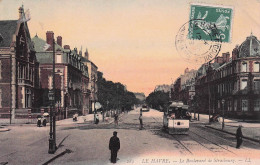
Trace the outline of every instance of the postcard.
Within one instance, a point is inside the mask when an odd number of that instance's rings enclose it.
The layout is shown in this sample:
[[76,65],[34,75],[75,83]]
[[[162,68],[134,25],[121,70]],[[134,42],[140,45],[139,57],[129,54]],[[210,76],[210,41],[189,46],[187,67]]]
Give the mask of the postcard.
[[0,165],[34,165],[38,164],[95,165],[117,164],[123,165],[260,165],[260,16],[260,0],[89,0],[0,0]]

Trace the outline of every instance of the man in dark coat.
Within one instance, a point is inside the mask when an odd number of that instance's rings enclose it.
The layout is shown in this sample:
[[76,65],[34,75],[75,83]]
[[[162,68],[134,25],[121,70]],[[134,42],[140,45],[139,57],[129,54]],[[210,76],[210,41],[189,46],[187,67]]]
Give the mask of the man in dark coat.
[[111,150],[111,163],[116,163],[117,155],[117,153],[120,148],[120,141],[118,137],[117,136],[117,132],[115,131],[114,130],[113,135],[110,139],[109,144],[109,150]]
[[143,124],[142,115],[141,113],[139,117],[140,125],[139,129],[142,130],[143,128]]
[[242,130],[241,131],[242,126],[240,124],[236,132],[236,136],[237,142],[236,148],[240,148],[240,146],[242,143],[243,142],[242,137],[243,137]]

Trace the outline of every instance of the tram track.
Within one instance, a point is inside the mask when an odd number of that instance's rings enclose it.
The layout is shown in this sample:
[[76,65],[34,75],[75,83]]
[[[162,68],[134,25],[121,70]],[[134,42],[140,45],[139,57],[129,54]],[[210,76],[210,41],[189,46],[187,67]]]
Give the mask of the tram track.
[[[177,141],[180,146],[187,152],[192,155],[194,155],[193,151],[192,153],[192,149],[191,145],[198,145],[215,154],[221,152],[226,152],[230,153],[234,155],[238,155],[236,154],[230,150],[202,136],[195,132],[190,129],[188,135],[172,135],[170,136],[174,138],[173,139]],[[158,120],[153,117],[153,118],[157,123],[161,123]],[[205,144],[199,140],[197,139],[203,139],[205,142]],[[197,136],[199,138],[197,138],[193,136]],[[208,143],[208,144],[206,143],[207,141]]]
[[[224,150],[229,152],[235,155],[238,155],[236,154],[230,150],[212,141],[194,132],[190,130],[189,132],[190,132],[203,139],[211,143],[211,144],[215,144],[213,145],[220,147],[218,148],[224,149]],[[196,138],[194,138],[190,136],[190,137],[196,141],[196,142],[200,144],[209,150],[215,153],[215,152],[217,152],[212,149],[207,147],[197,140],[194,139]]]

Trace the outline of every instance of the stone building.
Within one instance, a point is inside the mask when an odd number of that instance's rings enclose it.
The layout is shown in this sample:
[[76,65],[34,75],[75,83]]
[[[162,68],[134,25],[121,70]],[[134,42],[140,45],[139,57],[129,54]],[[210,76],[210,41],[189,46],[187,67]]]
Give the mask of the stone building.
[[94,109],[95,104],[98,100],[97,94],[98,90],[97,81],[97,75],[98,67],[90,60],[89,59],[89,54],[87,49],[86,48],[85,57],[83,60],[83,62],[86,66],[87,65],[89,73],[90,81],[89,79],[88,91],[92,92],[90,94],[90,108],[89,113],[93,113],[95,108]]
[[56,110],[59,118],[65,118],[70,117],[74,114],[77,113],[81,115],[85,115],[89,110],[89,94],[86,89],[88,85],[89,81],[88,68],[82,61],[82,53],[78,51],[76,47],[72,51],[69,45],[65,45],[62,48],[62,37],[60,36],[57,37],[57,41],[53,46],[54,34],[52,31],[46,31],[46,40],[41,39],[37,35],[32,39],[35,45],[36,56],[40,64],[40,69],[39,73],[40,81],[40,96],[42,96],[39,100],[39,105],[46,110],[48,110],[50,105],[50,101],[48,97],[48,93],[52,88],[53,76],[52,72],[53,64],[53,48],[55,48],[55,73],[56,95]]
[[171,90],[172,92],[172,100],[182,101],[184,104],[191,105],[191,99],[192,101],[194,94],[195,96],[195,79],[197,71],[198,70],[191,69],[193,70],[189,70],[188,68],[186,68],[183,75],[179,76],[173,85],[172,84],[173,89]]
[[260,41],[256,37],[251,34],[246,39],[242,44],[233,49],[231,58],[229,53],[223,53],[222,57],[218,57],[213,64],[207,65],[204,74],[198,75],[196,79],[196,97],[198,97],[198,104],[202,113],[216,113],[220,114],[224,113],[224,115],[232,117],[241,118],[259,118],[260,114]]
[[24,15],[24,11],[23,7],[19,7],[19,20],[12,20],[0,21],[0,118],[21,119],[27,119],[31,117],[31,113],[36,111],[35,96],[35,92],[39,86],[38,81],[38,69],[39,65],[36,59],[34,46],[31,40],[29,29]]

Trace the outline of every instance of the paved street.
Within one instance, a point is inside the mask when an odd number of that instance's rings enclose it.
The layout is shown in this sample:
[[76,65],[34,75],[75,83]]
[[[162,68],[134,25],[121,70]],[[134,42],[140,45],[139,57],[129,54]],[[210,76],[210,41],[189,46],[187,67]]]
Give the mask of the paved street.
[[[71,118],[57,123],[57,139],[58,153],[67,149],[71,150],[71,153],[67,153],[51,162],[50,164],[95,164],[100,165],[105,164],[109,164],[110,153],[108,147],[108,143],[113,131],[117,130],[121,143],[121,148],[118,155],[118,164],[195,164],[218,164],[222,163],[231,164],[259,164],[260,147],[259,143],[245,140],[241,149],[235,149],[236,141],[234,136],[211,129],[204,126],[203,122],[193,121],[191,122],[189,135],[170,135],[162,129],[162,113],[151,109],[150,112],[143,112],[144,130],[139,130],[139,108],[126,114],[120,115],[119,125],[115,126],[113,122],[101,122],[97,125],[93,125],[93,121],[84,122],[80,120],[74,123]],[[47,154],[48,150],[48,137],[49,127],[37,127],[34,125],[16,125],[14,126],[8,126],[11,130],[7,132],[1,132],[0,137],[1,143],[0,158],[0,162],[8,162],[8,164],[42,164],[55,155]],[[89,116],[87,120],[91,120],[93,116]]]

